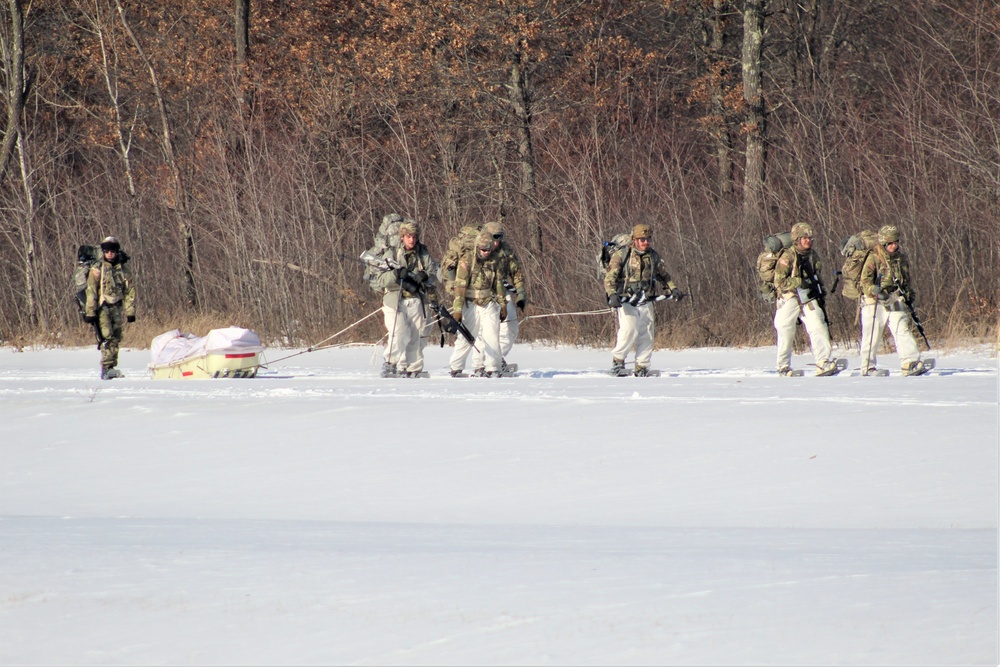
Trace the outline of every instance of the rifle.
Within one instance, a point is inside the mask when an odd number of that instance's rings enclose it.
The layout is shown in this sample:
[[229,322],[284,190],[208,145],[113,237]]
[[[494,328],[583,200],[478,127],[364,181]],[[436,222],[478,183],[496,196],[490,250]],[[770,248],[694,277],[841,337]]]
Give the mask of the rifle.
[[[904,290],[898,281],[895,275],[892,276],[893,284],[898,290],[903,301],[906,306],[917,329],[924,341],[928,351],[932,349],[931,348],[923,326],[913,304],[913,293],[909,290]],[[881,275],[878,275],[879,283],[881,283]]]
[[454,318],[452,314],[444,306],[437,304],[432,304],[431,307],[437,314],[439,318],[439,325],[447,332],[453,334],[459,334],[474,346],[475,338],[465,325]]
[[[667,300],[674,300],[673,296],[669,294],[663,294],[650,298],[647,294],[645,289],[640,289],[637,293],[630,289],[625,292],[625,294],[619,295],[622,304],[627,303],[633,307],[637,307],[651,302],[656,303]],[[686,293],[681,296],[688,296]]]
[[800,304],[804,304],[811,300],[815,300],[820,308],[827,326],[831,326],[825,305],[825,292],[823,288],[822,283],[815,271],[810,261],[806,258],[801,266],[803,275],[806,281],[807,289],[805,302],[800,298]]

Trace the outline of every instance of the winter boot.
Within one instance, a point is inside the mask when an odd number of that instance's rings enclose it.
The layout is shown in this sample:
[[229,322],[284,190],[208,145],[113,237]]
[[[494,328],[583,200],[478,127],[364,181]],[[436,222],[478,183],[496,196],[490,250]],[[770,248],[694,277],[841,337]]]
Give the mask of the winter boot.
[[649,369],[646,367],[641,367],[637,366],[634,370],[633,375],[636,377],[647,377],[649,373]]
[[485,377],[487,374],[484,367],[480,367],[475,369],[472,373],[472,377]]
[[787,366],[785,367],[779,368],[777,372],[779,376],[789,377],[793,376],[794,372],[792,368]]
[[451,370],[449,374],[450,376],[454,378],[461,377],[462,374],[462,370],[458,369],[460,370]]
[[397,370],[395,365],[386,362],[382,364],[381,377],[386,378],[390,378],[397,377]]
[[612,367],[610,372],[612,376],[623,377],[629,374],[625,368],[624,361],[625,360],[613,359]]
[[829,360],[817,365],[816,377],[827,376],[831,376],[837,374],[839,370],[835,361],[833,360]]
[[109,368],[105,369],[102,369],[101,378],[103,380],[109,380],[124,377],[122,373],[116,368]]
[[928,372],[929,370],[922,362],[918,360],[911,362],[902,369],[902,376],[918,376]]

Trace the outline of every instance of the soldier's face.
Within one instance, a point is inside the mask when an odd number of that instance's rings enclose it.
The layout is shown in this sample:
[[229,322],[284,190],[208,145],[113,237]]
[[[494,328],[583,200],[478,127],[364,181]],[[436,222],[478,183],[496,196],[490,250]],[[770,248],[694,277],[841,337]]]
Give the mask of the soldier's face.
[[886,250],[890,253],[894,253],[898,250],[899,246],[898,242],[892,241],[885,245]]
[[405,250],[413,250],[416,244],[417,240],[415,235],[411,234],[403,234],[401,238]]
[[634,243],[637,250],[641,252],[648,250],[650,243],[650,237],[642,237],[634,239]]
[[103,253],[105,259],[111,261],[116,255],[118,252],[112,249],[104,250]]
[[811,249],[813,238],[810,236],[803,236],[797,241],[797,245],[803,250],[807,250]]

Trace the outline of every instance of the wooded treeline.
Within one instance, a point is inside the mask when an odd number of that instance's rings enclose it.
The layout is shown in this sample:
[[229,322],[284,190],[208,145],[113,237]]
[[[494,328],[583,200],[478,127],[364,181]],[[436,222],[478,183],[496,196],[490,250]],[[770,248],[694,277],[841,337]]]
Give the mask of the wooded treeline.
[[[602,240],[643,220],[690,301],[658,307],[658,340],[667,346],[765,344],[773,340],[772,309],[757,297],[754,262],[764,236],[803,220],[813,223],[829,286],[844,237],[862,229],[897,223],[914,269],[920,309],[931,338],[995,335],[1000,309],[1000,6],[992,0],[290,0],[5,0],[0,13],[4,133],[0,148],[0,342],[83,342],[86,335],[68,295],[77,246],[116,234],[131,257],[139,288],[138,315],[148,335],[203,319],[251,327],[271,342],[310,343],[356,320],[377,307],[356,260],[386,212],[399,212],[423,222],[424,240],[438,258],[461,225],[502,220],[527,269],[531,313],[587,311],[605,306],[594,260]],[[540,318],[522,326],[522,338],[609,343],[614,323],[604,315]],[[855,304],[838,296],[828,298],[835,339],[855,339]],[[373,341],[382,333],[373,319],[355,335]]]

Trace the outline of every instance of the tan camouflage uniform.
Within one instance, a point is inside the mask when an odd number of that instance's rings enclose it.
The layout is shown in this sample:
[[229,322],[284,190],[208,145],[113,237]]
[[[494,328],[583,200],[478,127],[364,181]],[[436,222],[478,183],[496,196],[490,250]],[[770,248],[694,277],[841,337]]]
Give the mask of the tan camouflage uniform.
[[[387,247],[379,258],[404,267],[412,273],[423,271],[428,277],[423,290],[409,290],[400,284],[393,270],[386,270],[377,277],[377,284],[383,291],[383,316],[388,335],[384,356],[385,364],[400,373],[420,373],[424,366],[423,349],[428,341],[434,321],[428,315],[429,307],[437,304],[435,280],[436,267],[427,247],[418,240],[414,248],[408,251],[402,244]],[[404,230],[413,232],[419,237],[419,227],[414,221],[406,221],[400,228],[401,236]]]
[[[629,352],[635,349],[635,369],[639,371],[649,367],[653,351],[655,331],[655,313],[652,299],[657,295],[657,285],[665,285],[667,294],[678,288],[670,276],[665,263],[658,253],[650,246],[644,253],[635,248],[635,238],[651,238],[651,228],[647,225],[635,225],[632,242],[612,255],[603,281],[607,297],[617,294],[622,302],[621,308],[616,310],[618,321],[616,344],[612,352],[614,367],[622,366]],[[645,292],[646,302],[636,306],[627,303],[630,296]]]
[[835,364],[831,359],[832,347],[823,311],[813,297],[806,294],[807,279],[803,276],[807,266],[811,266],[815,276],[820,276],[821,260],[812,249],[802,250],[797,242],[804,237],[813,238],[812,228],[807,223],[796,223],[792,228],[793,245],[782,251],[775,265],[774,283],[777,296],[774,324],[777,335],[777,367],[780,374],[790,371],[797,320],[801,320],[807,331],[815,361],[817,374],[828,373]]
[[911,372],[911,365],[919,363],[920,357],[919,347],[911,328],[911,318],[903,298],[903,294],[909,294],[912,302],[913,297],[908,259],[897,244],[895,252],[889,252],[885,245],[899,242],[898,228],[887,224],[879,230],[879,244],[869,253],[861,271],[862,310],[861,315],[862,330],[861,349],[862,373],[866,375],[875,371],[877,360],[877,349],[881,341],[881,336],[887,324],[894,340],[904,374]]
[[[476,339],[476,345],[484,352],[484,368],[487,373],[496,374],[502,367],[499,336],[500,322],[506,315],[500,307],[506,304],[506,291],[503,285],[504,266],[490,233],[481,232],[477,238],[474,250],[462,257],[457,266],[452,313],[463,322]],[[456,340],[455,349],[451,357],[450,367],[453,374],[463,371],[473,345],[460,336]]]
[[[505,301],[501,306],[506,316],[501,320],[499,333],[501,360],[501,368],[505,366],[507,357],[516,341],[519,329],[517,303],[524,305],[527,301],[525,279],[518,257],[504,236],[504,232],[500,223],[487,223],[481,231],[493,236],[496,243],[496,252],[502,277],[515,291],[513,295],[507,290],[505,294]],[[472,365],[477,371],[484,370],[484,350],[473,351]],[[501,239],[495,239],[496,235],[500,235]]]
[[107,262],[102,251],[100,259],[89,272],[87,281],[85,313],[87,317],[96,317],[101,340],[100,346],[102,355],[101,361],[102,373],[116,367],[118,362],[118,353],[123,334],[123,323],[129,317],[135,318],[135,288],[127,263],[120,262],[121,255],[120,248],[114,262]]

